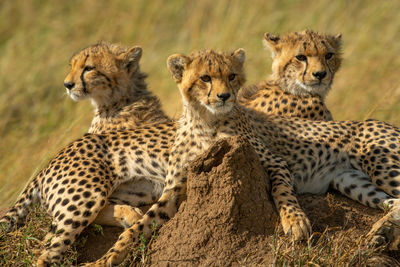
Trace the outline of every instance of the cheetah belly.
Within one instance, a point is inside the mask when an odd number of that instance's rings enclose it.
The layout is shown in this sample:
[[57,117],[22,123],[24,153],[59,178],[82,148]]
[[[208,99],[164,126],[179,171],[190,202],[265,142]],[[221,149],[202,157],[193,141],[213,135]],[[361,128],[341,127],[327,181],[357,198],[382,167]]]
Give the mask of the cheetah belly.
[[130,181],[120,184],[110,196],[109,198],[113,203],[130,205],[131,206],[136,207],[144,205],[155,202],[161,195],[165,184],[164,180],[157,177],[136,177]]
[[345,163],[337,164],[339,163],[333,163],[326,166],[317,171],[313,171],[305,175],[298,172],[294,172],[294,185],[296,190],[298,194],[306,193],[319,194],[323,194],[327,192],[330,185],[334,178],[350,168],[349,164]]

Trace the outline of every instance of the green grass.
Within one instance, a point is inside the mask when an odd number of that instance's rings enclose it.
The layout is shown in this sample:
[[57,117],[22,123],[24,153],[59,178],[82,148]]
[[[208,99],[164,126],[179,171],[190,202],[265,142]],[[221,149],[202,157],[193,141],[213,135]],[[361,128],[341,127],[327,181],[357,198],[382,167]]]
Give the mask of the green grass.
[[[42,208],[37,205],[28,214],[25,225],[16,229],[16,230],[7,233],[2,227],[0,230],[0,266],[11,266],[15,267],[24,266],[33,266],[36,262],[38,254],[43,248],[46,241],[43,239],[48,232],[51,223],[50,216],[47,215]],[[66,255],[61,264],[61,266],[69,266],[76,265],[79,247],[81,247],[85,244],[86,235],[81,235],[71,248],[67,250]]]
[[327,101],[335,119],[361,119],[372,117],[400,125],[400,88],[399,84],[400,54],[400,2],[367,0],[353,1],[305,0],[267,1],[263,0],[245,1],[234,0],[170,1],[125,0],[113,1],[100,0],[94,1],[64,1],[60,2],[27,0],[23,1],[0,1],[0,207],[5,208],[11,204],[28,181],[61,147],[78,137],[87,130],[93,113],[89,102],[75,103],[67,97],[62,84],[68,69],[68,61],[73,52],[100,40],[119,42],[127,45],[140,44],[143,48],[142,69],[150,75],[148,80],[149,86],[162,100],[164,107],[171,116],[178,116],[181,108],[179,93],[165,66],[166,57],[174,53],[188,53],[194,49],[209,48],[232,50],[242,46],[247,52],[248,84],[264,79],[270,71],[270,56],[263,48],[261,41],[264,32],[280,33],[308,28],[329,33],[342,33],[344,41],[344,64],[337,77]]

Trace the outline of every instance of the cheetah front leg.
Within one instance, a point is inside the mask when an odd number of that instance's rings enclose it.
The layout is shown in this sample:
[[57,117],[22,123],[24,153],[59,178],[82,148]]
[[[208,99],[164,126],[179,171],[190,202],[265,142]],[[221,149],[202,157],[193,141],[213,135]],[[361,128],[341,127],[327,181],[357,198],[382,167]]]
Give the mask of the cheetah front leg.
[[[261,156],[261,162],[271,181],[272,191],[272,196],[275,204],[279,212],[284,232],[293,236],[294,240],[298,240],[307,239],[310,235],[312,230],[311,225],[306,215],[299,205],[293,186],[292,181],[293,181],[286,162],[282,159],[264,149],[262,150],[256,148],[256,152]],[[262,153],[261,151],[266,151]]]

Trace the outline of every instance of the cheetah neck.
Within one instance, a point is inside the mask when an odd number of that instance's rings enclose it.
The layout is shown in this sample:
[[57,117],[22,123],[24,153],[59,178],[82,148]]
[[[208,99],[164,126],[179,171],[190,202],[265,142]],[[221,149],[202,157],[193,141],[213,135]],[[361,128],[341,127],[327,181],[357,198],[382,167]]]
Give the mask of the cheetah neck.
[[96,106],[95,115],[92,121],[89,131],[91,133],[102,133],[109,130],[122,130],[131,129],[145,123],[165,122],[171,119],[166,115],[162,109],[159,99],[149,91],[148,92],[146,84],[144,81],[145,75],[142,74],[130,83],[130,85],[124,90],[121,88],[116,89],[112,99],[105,104]]
[[95,116],[100,119],[111,119],[116,118],[134,120],[139,123],[144,122],[150,119],[154,116],[157,120],[162,118],[164,119],[168,118],[162,110],[159,99],[149,91],[148,92],[147,86],[145,81],[146,75],[138,71],[137,72],[125,88],[121,87],[113,90],[112,98],[110,98],[102,104],[96,105]]
[[217,139],[231,136],[235,135],[234,128],[235,117],[238,115],[238,111],[235,107],[229,114],[219,115],[213,114],[203,107],[199,107],[195,108],[192,106],[185,106],[183,110],[183,114],[180,121],[180,128],[185,131],[189,130],[193,136],[202,140],[208,140],[209,142],[213,142]]

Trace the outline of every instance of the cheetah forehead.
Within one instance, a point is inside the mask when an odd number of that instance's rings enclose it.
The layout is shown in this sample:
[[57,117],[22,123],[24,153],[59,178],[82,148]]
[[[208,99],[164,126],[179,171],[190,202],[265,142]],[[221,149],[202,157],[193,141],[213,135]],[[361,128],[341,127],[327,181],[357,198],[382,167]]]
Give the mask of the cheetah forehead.
[[98,43],[85,48],[73,54],[71,58],[70,57],[70,62],[73,63],[74,61],[78,61],[83,58],[87,59],[89,58],[95,62],[93,63],[96,63],[96,59],[105,58],[115,58],[120,55],[127,52],[129,48],[123,45],[119,44],[113,44],[102,41]]
[[194,52],[189,55],[190,62],[188,68],[192,70],[192,74],[202,75],[206,73],[212,76],[224,76],[233,73],[241,75],[243,72],[242,65],[238,62],[228,53],[219,53],[212,50],[203,50]]
[[324,55],[328,52],[331,52],[339,54],[341,49],[341,45],[340,36],[337,37],[329,35],[308,30],[303,30],[305,31],[289,33],[280,36],[280,48],[283,50],[292,50],[297,52],[300,51],[307,55]]

